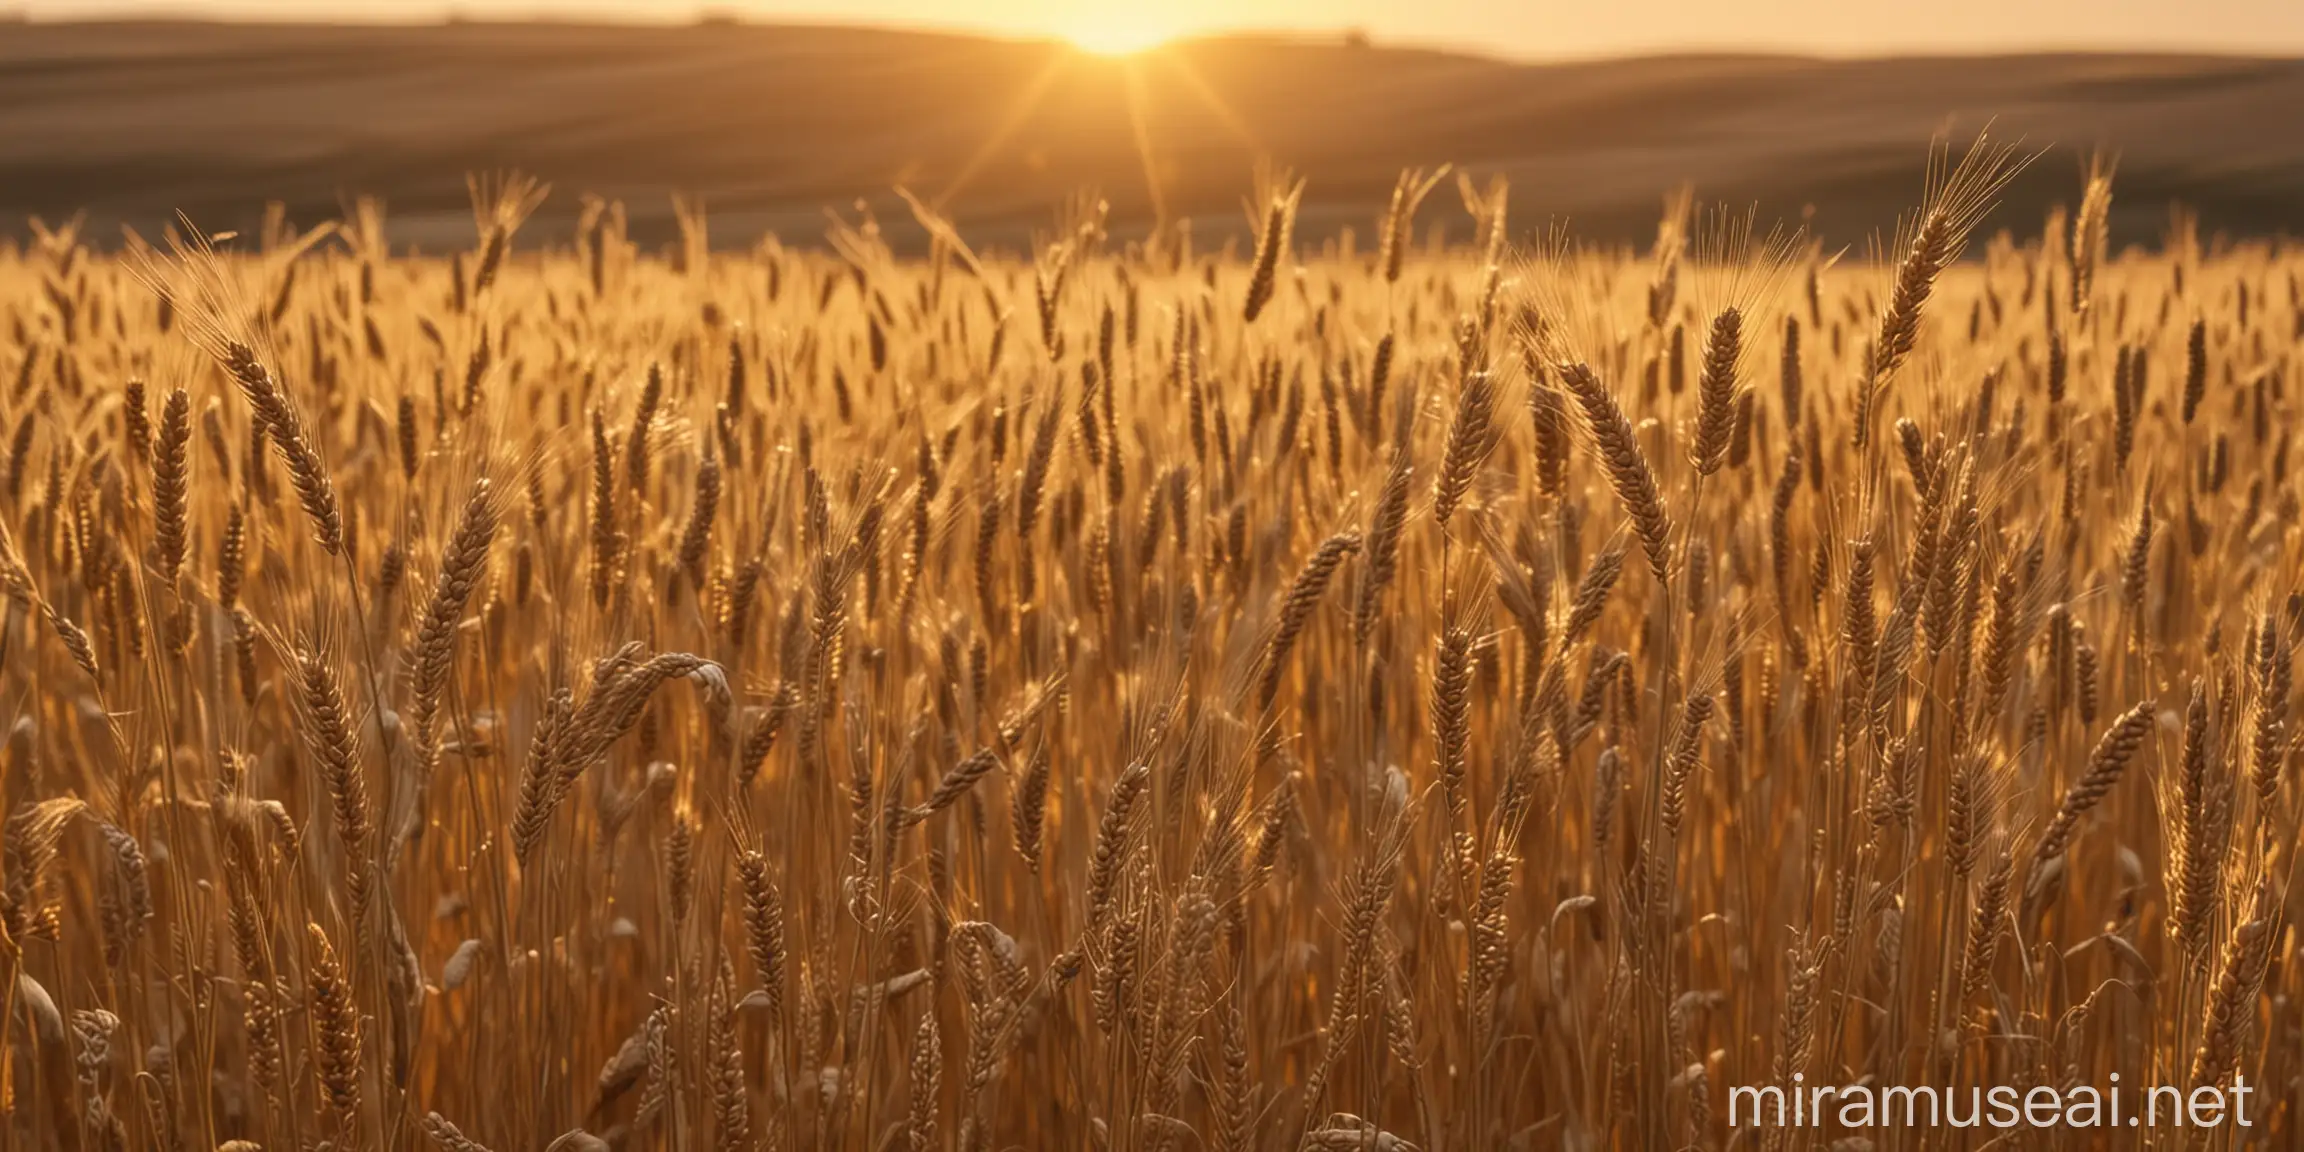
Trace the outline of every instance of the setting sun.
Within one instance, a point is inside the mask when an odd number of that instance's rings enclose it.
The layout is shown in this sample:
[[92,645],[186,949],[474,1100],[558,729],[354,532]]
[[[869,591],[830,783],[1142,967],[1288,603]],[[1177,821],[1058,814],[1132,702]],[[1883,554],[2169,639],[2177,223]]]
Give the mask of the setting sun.
[[1062,28],[1061,33],[1066,40],[1083,51],[1102,56],[1124,56],[1155,48],[1173,38],[1178,32],[1176,25],[1148,8],[1131,8],[1086,10]]

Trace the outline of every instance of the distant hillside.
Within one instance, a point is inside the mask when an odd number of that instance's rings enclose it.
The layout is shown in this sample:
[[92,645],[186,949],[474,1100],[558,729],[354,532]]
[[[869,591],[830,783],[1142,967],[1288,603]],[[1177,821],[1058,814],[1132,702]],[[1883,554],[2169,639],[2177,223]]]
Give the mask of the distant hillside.
[[1225,40],[1176,45],[1127,68],[1047,44],[861,29],[722,25],[680,28],[505,24],[378,28],[140,23],[8,26],[0,35],[0,231],[85,208],[99,238],[123,222],[150,229],[181,208],[208,227],[244,226],[273,198],[309,223],[357,191],[385,197],[402,240],[438,245],[466,238],[464,172],[518,166],[558,187],[538,229],[564,228],[580,190],[626,198],[641,232],[664,230],[671,191],[702,194],[721,243],[743,243],[769,227],[796,241],[818,237],[824,209],[868,197],[893,226],[897,183],[947,202],[971,235],[1018,243],[1073,189],[1098,188],[1124,230],[1153,216],[1139,139],[1148,145],[1165,207],[1209,232],[1237,228],[1254,158],[1264,151],[1308,177],[1307,232],[1369,221],[1401,166],[1445,161],[1511,176],[1516,221],[1568,216],[1582,233],[1632,239],[1650,230],[1662,192],[1687,179],[1707,198],[1761,201],[1767,214],[1792,218],[1814,203],[1817,229],[1834,242],[1856,242],[1916,199],[1928,136],[1947,122],[1964,134],[1983,124],[2050,150],[2009,194],[2002,220],[2030,229],[2050,202],[2073,197],[2082,153],[2100,144],[2120,153],[2116,230],[2124,238],[2156,237],[2173,199],[2197,208],[2205,228],[2260,234],[2304,228],[2304,61],[2166,56],[2046,56],[1836,61],[1746,55],[1526,66],[1444,53],[1325,43]]

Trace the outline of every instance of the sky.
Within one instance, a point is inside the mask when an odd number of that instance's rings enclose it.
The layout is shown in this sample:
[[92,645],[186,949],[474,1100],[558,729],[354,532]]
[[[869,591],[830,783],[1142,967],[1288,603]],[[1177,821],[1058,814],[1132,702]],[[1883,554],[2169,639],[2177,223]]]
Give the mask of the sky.
[[701,11],[727,12],[748,20],[891,25],[1069,39],[1089,48],[1118,52],[1177,36],[1245,31],[1334,36],[1355,28],[1378,42],[1449,47],[1525,59],[1715,50],[1758,50],[1833,55],[2023,51],[2043,49],[2194,51],[2304,55],[2304,0],[1940,0],[1900,5],[1878,0],[1543,0],[0,0],[0,12],[20,12],[39,20],[159,13],[247,19],[428,21],[452,11],[474,18],[535,16],[686,21]]

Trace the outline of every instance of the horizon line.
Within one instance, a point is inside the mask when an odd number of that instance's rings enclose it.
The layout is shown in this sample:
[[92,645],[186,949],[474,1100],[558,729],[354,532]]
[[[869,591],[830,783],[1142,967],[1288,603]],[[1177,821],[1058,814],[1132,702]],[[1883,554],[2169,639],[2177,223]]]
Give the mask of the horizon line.
[[[1078,51],[1060,35],[946,21],[917,22],[754,15],[725,5],[700,5],[681,13],[556,9],[461,11],[453,3],[429,14],[390,15],[354,9],[325,16],[282,17],[229,10],[197,11],[186,3],[152,2],[100,6],[58,17],[23,4],[0,5],[0,26],[61,29],[142,24],[325,30],[494,28],[637,29],[676,31],[728,29],[838,31],[970,40]],[[1666,44],[1615,51],[1510,52],[1489,44],[1375,34],[1355,25],[1325,28],[1247,27],[1217,29],[1177,36],[1147,52],[1232,43],[1264,43],[1296,47],[1430,53],[1516,66],[1699,59],[1791,60],[1830,63],[2080,57],[2162,60],[2304,61],[2304,46],[2270,51],[2241,47],[2165,47],[2141,44],[2044,41],[1970,48],[1945,47],[1853,49],[1710,43]]]

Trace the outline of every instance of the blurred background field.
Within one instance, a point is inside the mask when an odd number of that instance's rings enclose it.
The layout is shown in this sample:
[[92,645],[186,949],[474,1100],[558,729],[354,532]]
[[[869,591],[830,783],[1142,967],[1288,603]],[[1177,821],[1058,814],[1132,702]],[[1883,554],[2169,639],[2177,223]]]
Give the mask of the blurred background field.
[[470,240],[467,171],[517,167],[556,185],[530,236],[566,238],[581,190],[627,200],[638,240],[675,237],[670,193],[702,197],[720,246],[749,244],[769,229],[798,242],[821,237],[825,210],[871,201],[900,244],[916,241],[893,190],[900,185],[938,204],[980,243],[1021,249],[1060,198],[1086,187],[1110,201],[1116,235],[1140,234],[1154,218],[1187,219],[1206,238],[1246,234],[1240,196],[1255,158],[1270,154],[1309,179],[1299,234],[1315,242],[1356,226],[1362,238],[1402,167],[1443,163],[1510,178],[1521,225],[1565,218],[1583,238],[1646,243],[1663,193],[1686,180],[1705,198],[1758,203],[1763,217],[1797,221],[1812,204],[1811,233],[1834,245],[1860,245],[1911,201],[1915,158],[1933,131],[1981,129],[2049,151],[2010,188],[1989,227],[2037,228],[2051,202],[2069,199],[2087,154],[2102,146],[2120,159],[2112,243],[2159,242],[2173,201],[2196,209],[2203,234],[2281,235],[2304,225],[2304,61],[2233,56],[2118,54],[1821,58],[1722,53],[1525,64],[1344,34],[1209,36],[1115,59],[1061,41],[876,28],[706,22],[678,25],[476,22],[366,26],[134,21],[0,24],[0,231],[22,237],[27,216],[88,215],[87,237],[109,243],[124,223],[150,234],[180,208],[206,227],[252,228],[271,199],[304,224],[337,216],[352,193],[377,194],[392,208],[392,240],[438,251]]

